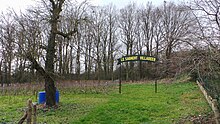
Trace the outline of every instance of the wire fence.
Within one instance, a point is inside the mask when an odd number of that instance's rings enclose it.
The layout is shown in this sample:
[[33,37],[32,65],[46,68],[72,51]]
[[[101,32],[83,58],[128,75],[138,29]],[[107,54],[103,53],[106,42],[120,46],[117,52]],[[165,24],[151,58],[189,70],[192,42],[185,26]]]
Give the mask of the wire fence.
[[218,78],[207,76],[203,76],[205,77],[199,77],[198,80],[203,86],[207,92],[209,96],[210,95],[214,100],[215,98],[218,102],[218,108],[220,108],[220,78]]

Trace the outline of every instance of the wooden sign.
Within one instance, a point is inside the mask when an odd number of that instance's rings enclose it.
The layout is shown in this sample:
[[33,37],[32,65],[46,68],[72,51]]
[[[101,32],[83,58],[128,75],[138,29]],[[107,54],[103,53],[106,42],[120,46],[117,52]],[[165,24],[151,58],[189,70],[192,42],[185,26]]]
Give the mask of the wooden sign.
[[152,62],[156,62],[157,59],[155,57],[143,55],[132,55],[128,56],[124,56],[118,59],[118,63],[116,64],[120,64],[124,62],[135,61],[145,61]]

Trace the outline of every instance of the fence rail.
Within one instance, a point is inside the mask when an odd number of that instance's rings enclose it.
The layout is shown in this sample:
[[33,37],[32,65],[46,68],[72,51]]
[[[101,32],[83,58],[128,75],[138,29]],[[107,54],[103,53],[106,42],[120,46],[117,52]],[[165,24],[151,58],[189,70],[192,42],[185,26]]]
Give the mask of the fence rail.
[[203,86],[198,80],[197,83],[199,87],[206,99],[213,111],[214,112],[216,124],[220,124],[220,113],[219,112],[217,99],[213,99],[207,92],[205,88]]

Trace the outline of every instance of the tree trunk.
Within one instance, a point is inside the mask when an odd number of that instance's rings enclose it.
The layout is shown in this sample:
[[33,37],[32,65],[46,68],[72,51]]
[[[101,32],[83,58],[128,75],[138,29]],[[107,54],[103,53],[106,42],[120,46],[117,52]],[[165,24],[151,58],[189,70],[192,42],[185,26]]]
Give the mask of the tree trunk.
[[55,2],[54,0],[50,0],[50,1],[52,5],[51,15],[50,26],[51,28],[46,51],[47,52],[46,54],[45,71],[46,71],[44,75],[45,83],[46,101],[46,105],[50,107],[54,106],[56,104],[55,100],[55,96],[56,88],[53,80],[50,75],[53,73],[54,73],[54,66],[55,50],[55,44],[56,36],[58,33],[58,25],[60,14],[62,10],[62,6],[63,6],[65,0],[59,0]]
[[62,40],[60,40],[59,43],[59,74],[62,75],[62,56],[63,58],[62,53]]
[[[63,40],[68,43],[66,45],[65,51],[66,55],[65,53],[64,65],[66,78],[68,76],[69,72],[69,60],[68,55],[69,57],[68,53],[68,49],[69,45],[68,41],[69,42],[68,39],[65,39]],[[68,40],[66,41],[64,40]]]
[[[51,29],[52,27],[50,34],[51,32],[48,42],[46,58],[45,67],[45,71],[50,74],[53,73],[54,73],[54,66],[55,50],[55,40],[56,34],[54,33],[54,29],[56,32],[57,28],[57,23],[56,21],[51,24]],[[46,76],[45,79],[45,84],[46,100],[46,105],[49,106],[54,106],[55,104],[55,95],[56,89],[54,84],[54,80],[50,77]]]
[[1,82],[1,87],[3,87],[2,74],[2,69],[1,71],[2,65],[2,59],[0,62],[0,82],[1,80],[0,84]]
[[80,47],[81,43],[81,34],[77,33],[77,51],[76,55],[77,53],[76,58],[76,71],[77,79],[80,80],[80,69],[81,71],[80,65],[81,67],[80,63],[80,59],[81,55],[80,50],[81,52],[81,45]]
[[10,54],[8,64],[8,83],[11,84],[12,83],[11,80],[11,66],[12,62],[10,61],[12,61],[11,56]]
[[88,58],[88,75],[87,76],[89,81],[90,79],[90,77],[92,65],[90,64],[92,64],[91,55],[92,47],[91,46],[91,42],[89,45],[89,46],[88,52],[89,51],[88,55],[89,53]]
[[[70,46],[70,74],[73,74],[73,54],[72,56],[73,52],[73,46]],[[69,79],[72,79],[72,75],[71,78]]]
[[107,57],[106,52],[107,42],[106,44],[107,40],[106,42],[107,39],[104,40],[103,54],[103,59],[104,73],[104,79],[107,80],[107,74],[108,76],[107,72],[108,68],[107,70]]
[[4,83],[8,86],[9,85],[8,82],[8,69],[7,62],[4,62],[4,74],[5,72],[4,79]]

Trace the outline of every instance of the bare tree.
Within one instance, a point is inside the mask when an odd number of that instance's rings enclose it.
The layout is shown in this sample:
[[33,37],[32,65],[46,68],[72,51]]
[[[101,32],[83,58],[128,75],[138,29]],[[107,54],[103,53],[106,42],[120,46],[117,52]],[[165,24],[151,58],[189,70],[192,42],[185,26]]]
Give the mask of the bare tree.
[[[220,17],[219,8],[220,2],[217,0],[207,0],[209,1],[201,0],[194,0],[190,6],[189,6],[192,11],[193,11],[198,23],[198,29],[199,29],[197,37],[207,45],[213,50],[218,53],[219,46],[220,46],[218,41],[219,41],[220,23]],[[218,61],[215,62],[219,63]]]
[[15,37],[15,24],[13,20],[10,16],[12,13],[10,12],[5,15],[2,15],[1,18],[1,22],[2,22],[0,26],[1,26],[1,38],[0,42],[1,42],[2,57],[4,60],[4,68],[5,74],[4,79],[6,84],[7,83],[9,86],[9,83],[12,83],[11,77],[12,73],[12,62],[14,58],[14,53],[15,43],[14,45]]
[[[138,39],[137,37],[138,43],[138,50],[140,55],[145,54],[149,56],[153,56],[154,38],[154,36],[156,32],[154,32],[154,28],[157,26],[155,25],[159,20],[160,19],[156,20],[152,20],[156,17],[152,14],[154,13],[154,8],[152,4],[151,3],[147,3],[146,6],[140,9],[138,15],[139,13],[139,19],[135,19],[138,20],[139,20],[139,25],[137,22],[137,31],[135,31],[139,33],[137,33]],[[143,72],[144,71],[151,72],[146,70],[149,70],[148,65],[151,63],[145,63],[144,65],[146,69],[143,69],[143,65],[142,62],[139,62],[139,75],[141,80],[144,77]],[[146,49],[146,51],[143,50]]]
[[107,43],[108,49],[107,56],[106,60],[107,58],[107,75],[110,75],[112,80],[113,80],[114,65],[115,55],[117,51],[117,45],[118,39],[116,38],[117,36],[116,32],[117,32],[118,28],[117,30],[118,23],[117,18],[119,16],[115,13],[116,9],[114,6],[111,5],[106,7],[107,23],[106,21],[107,25],[108,35]]
[[[122,43],[125,45],[126,49],[126,55],[130,55],[134,54],[134,46],[136,43],[134,35],[135,35],[135,29],[136,23],[135,25],[136,19],[135,21],[136,6],[135,4],[131,4],[120,10],[119,27],[121,31],[122,35],[121,34],[122,39]],[[131,71],[134,65],[133,63],[130,64],[130,68],[129,70],[128,63],[126,63],[126,78],[128,81],[129,77],[129,73],[131,73]]]
[[93,59],[92,54],[92,49],[93,45],[92,34],[90,31],[91,27],[89,23],[86,23],[85,26],[84,30],[85,28],[84,41],[85,39],[83,47],[84,51],[83,53],[84,57],[85,73],[86,79],[89,79],[87,80],[91,79],[92,65],[93,65],[92,63]]
[[196,18],[198,25],[196,35],[197,41],[196,43],[201,47],[197,47],[194,51],[194,54],[197,56],[192,56],[192,60],[194,64],[193,73],[195,78],[202,80],[212,97],[219,99],[219,95],[220,91],[219,90],[220,86],[219,83],[215,83],[219,80],[220,68],[220,51],[219,53],[220,46],[219,42],[220,38],[220,15],[219,11],[220,2],[217,0],[194,0],[189,6],[188,4],[189,7],[193,12]]
[[169,74],[168,68],[170,67],[170,63],[171,55],[174,49],[183,42],[184,39],[189,37],[191,33],[191,29],[190,26],[192,26],[194,24],[191,12],[190,11],[190,10],[185,7],[180,5],[176,5],[172,3],[168,3],[164,2],[164,5],[162,11],[162,19],[163,25],[162,29],[163,33],[164,47],[165,56],[167,68],[165,71],[168,76]]
[[[60,22],[60,15],[62,11],[62,7],[64,6],[65,0],[50,0],[49,2],[47,1],[41,1],[43,2],[46,9],[49,12],[49,23],[50,28],[49,35],[46,48],[46,54],[45,67],[45,71],[42,66],[40,66],[33,56],[32,53],[27,53],[27,58],[32,62],[32,66],[41,74],[42,74],[45,80],[46,101],[47,106],[53,106],[56,104],[55,99],[55,95],[56,89],[55,85],[54,80],[52,77],[52,75],[54,72],[55,55],[56,51],[55,47],[56,45],[56,39],[57,35],[60,35],[64,37],[64,38],[68,38],[71,35],[77,31],[75,29],[71,30],[66,33],[62,32],[58,29],[58,25]],[[33,10],[34,13],[38,13],[38,12]],[[48,15],[48,14],[44,13],[46,15]]]

